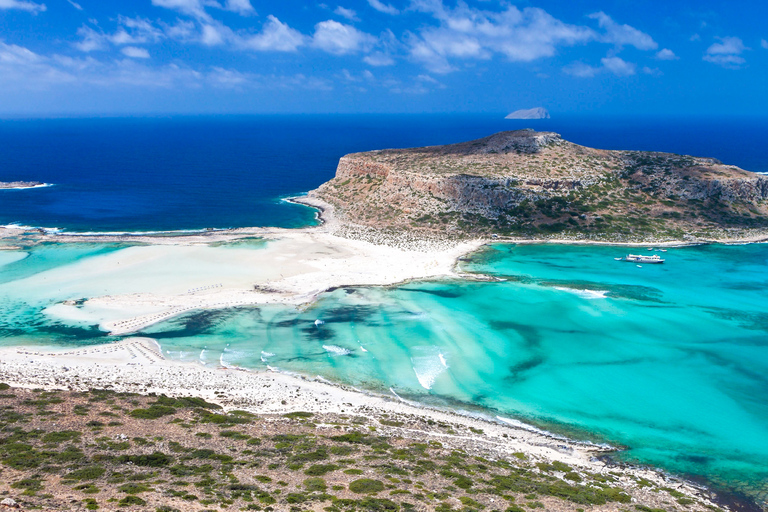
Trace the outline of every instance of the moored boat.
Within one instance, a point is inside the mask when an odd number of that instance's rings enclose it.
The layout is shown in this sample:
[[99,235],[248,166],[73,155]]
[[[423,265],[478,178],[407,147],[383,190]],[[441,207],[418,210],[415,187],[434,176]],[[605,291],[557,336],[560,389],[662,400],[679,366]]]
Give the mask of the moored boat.
[[657,255],[639,255],[629,254],[622,258],[614,258],[619,261],[641,263],[656,264],[660,264],[666,261]]

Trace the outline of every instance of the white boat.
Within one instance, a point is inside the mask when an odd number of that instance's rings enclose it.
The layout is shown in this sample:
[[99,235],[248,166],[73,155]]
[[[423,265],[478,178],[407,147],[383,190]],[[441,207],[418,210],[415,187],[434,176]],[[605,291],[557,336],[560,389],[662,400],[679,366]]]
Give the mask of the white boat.
[[657,255],[639,255],[629,254],[622,258],[614,258],[618,261],[633,262],[637,263],[660,264],[666,261]]

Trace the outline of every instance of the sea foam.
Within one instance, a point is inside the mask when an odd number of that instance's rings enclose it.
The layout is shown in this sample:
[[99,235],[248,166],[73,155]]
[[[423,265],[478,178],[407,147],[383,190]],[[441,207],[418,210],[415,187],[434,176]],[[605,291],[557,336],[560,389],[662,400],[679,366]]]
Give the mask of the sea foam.
[[328,352],[332,354],[339,355],[347,355],[351,354],[351,351],[345,348],[335,345],[323,345],[323,348]]

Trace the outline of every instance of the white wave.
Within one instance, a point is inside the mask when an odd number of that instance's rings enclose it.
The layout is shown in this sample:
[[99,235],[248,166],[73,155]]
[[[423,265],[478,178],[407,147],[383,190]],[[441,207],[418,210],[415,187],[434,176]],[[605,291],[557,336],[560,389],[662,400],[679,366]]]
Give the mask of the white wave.
[[316,326],[323,325],[325,322],[323,320],[317,319],[314,322],[314,323]]
[[389,389],[392,394],[399,400],[404,403],[415,407],[421,407],[421,404],[411,401],[408,400],[403,398],[399,395],[396,392],[391,386]]
[[562,440],[568,440],[567,438],[533,426],[517,420],[496,415],[496,418],[500,421],[511,426],[531,432],[549,437]]
[[51,227],[40,227],[24,225],[16,223],[13,223],[5,225],[0,225],[0,228],[13,229],[11,230],[33,231],[37,231],[41,230],[48,234],[55,234],[61,232],[61,228]]
[[607,297],[607,291],[598,290],[582,289],[577,289],[565,287],[555,287],[553,288],[560,291],[564,291],[575,294],[582,298],[590,300],[599,299],[603,299]]
[[351,354],[351,351],[345,348],[334,345],[323,345],[322,347],[328,352],[333,354],[340,355],[347,355]]
[[360,348],[362,352],[368,352],[368,350],[366,349],[361,345],[360,344]]
[[438,376],[444,372],[448,367],[444,357],[436,347],[415,347],[414,350],[418,354],[411,357],[412,368],[421,386],[425,389],[431,390]]

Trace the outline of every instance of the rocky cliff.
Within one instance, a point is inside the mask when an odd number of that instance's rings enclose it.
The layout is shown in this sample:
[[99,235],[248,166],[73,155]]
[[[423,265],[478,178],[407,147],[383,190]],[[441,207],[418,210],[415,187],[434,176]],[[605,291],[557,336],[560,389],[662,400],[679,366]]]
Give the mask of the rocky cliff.
[[678,237],[685,233],[727,228],[768,228],[768,178],[712,159],[653,152],[611,151],[588,148],[565,141],[557,133],[520,130],[500,133],[479,140],[443,146],[377,151],[347,155],[340,160],[335,178],[310,194],[332,204],[343,222],[377,228],[416,230],[457,234],[546,235],[557,233],[600,235],[616,238],[655,235]]

